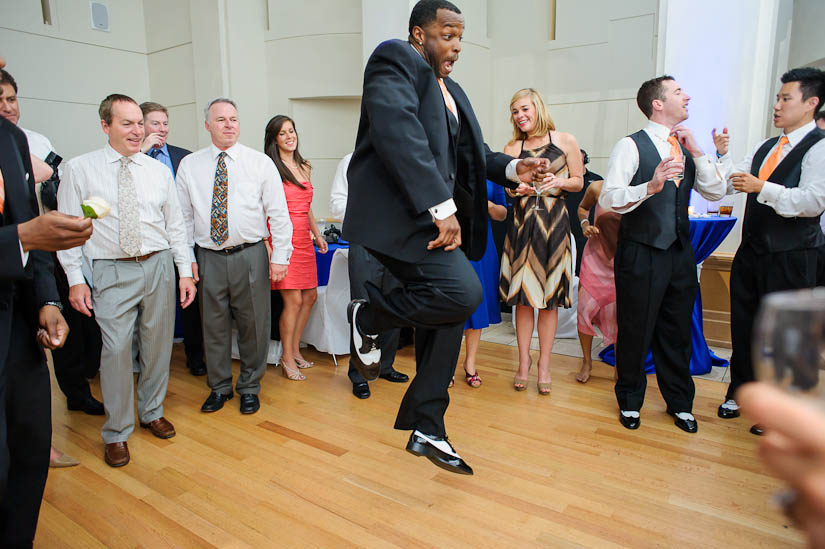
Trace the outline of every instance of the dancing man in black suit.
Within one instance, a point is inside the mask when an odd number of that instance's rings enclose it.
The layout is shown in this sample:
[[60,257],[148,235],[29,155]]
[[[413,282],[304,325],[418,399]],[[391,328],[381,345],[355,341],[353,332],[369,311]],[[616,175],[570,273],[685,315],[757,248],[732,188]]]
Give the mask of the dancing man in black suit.
[[402,286],[384,295],[376,285],[367,282],[368,300],[354,300],[348,309],[351,326],[351,361],[367,381],[379,375],[380,355],[376,334],[394,327],[415,326],[417,374],[403,398],[394,428],[413,431],[406,449],[451,472],[472,474],[472,470],[460,457],[447,440],[443,417],[449,401],[447,389],[459,355],[463,324],[481,301],[481,286],[467,258],[479,260],[486,247],[487,215],[486,178],[526,193],[529,187],[519,184],[519,179],[545,184],[541,159],[518,160],[492,151],[484,144],[476,117],[464,91],[449,76],[461,50],[464,20],[459,9],[448,1],[422,0],[415,5],[410,16],[408,41],[392,40],[379,44],[365,67],[361,117],[354,152],[348,172],[349,194],[344,224],[344,237],[363,246],[400,281]]

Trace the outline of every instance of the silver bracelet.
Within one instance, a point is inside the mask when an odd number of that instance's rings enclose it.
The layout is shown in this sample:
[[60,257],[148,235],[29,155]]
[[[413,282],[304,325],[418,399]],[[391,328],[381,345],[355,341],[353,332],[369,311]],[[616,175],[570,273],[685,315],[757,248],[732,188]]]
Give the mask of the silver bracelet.
[[586,219],[580,220],[580,226],[583,226],[584,223],[587,222],[589,223],[589,219],[585,218]]

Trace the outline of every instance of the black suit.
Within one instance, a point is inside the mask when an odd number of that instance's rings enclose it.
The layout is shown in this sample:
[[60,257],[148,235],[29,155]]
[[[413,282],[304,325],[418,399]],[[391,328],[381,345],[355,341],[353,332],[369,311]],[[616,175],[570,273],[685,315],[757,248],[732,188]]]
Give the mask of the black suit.
[[37,205],[33,184],[34,178],[25,134],[12,124],[0,118],[0,169],[4,178],[5,202],[0,229],[0,250],[4,259],[0,264],[0,473],[3,487],[0,505],[0,547],[30,546],[34,537],[40,505],[48,471],[51,432],[49,376],[43,352],[36,340],[39,307],[45,302],[59,300],[51,268],[51,259],[46,252],[30,251],[27,263],[23,266],[16,226],[37,215]]
[[[196,294],[196,301],[184,310],[180,308],[179,277],[176,269],[175,274],[176,299],[176,314],[181,316],[183,329],[185,352],[188,366],[193,367],[204,364],[202,325],[198,298]],[[167,147],[172,165],[173,178],[175,176],[181,160],[192,152],[187,149],[171,145],[167,143]]]
[[[467,258],[479,260],[485,251],[487,230],[486,179],[515,188],[506,178],[505,170],[512,157],[490,151],[482,140],[481,131],[469,101],[459,85],[447,77],[444,82],[459,111],[458,120],[449,112],[432,68],[409,43],[393,39],[376,47],[365,68],[361,115],[354,153],[348,170],[349,194],[344,224],[344,237],[367,248],[403,285],[385,295],[376,285],[367,283],[369,305],[359,317],[361,327],[370,333],[406,326],[415,327],[417,373],[404,398],[394,427],[439,436],[445,435],[443,416],[449,401],[447,388],[458,358],[463,324],[481,301],[481,286]],[[462,231],[462,251],[427,250],[427,243],[439,234],[428,209],[454,198]]]

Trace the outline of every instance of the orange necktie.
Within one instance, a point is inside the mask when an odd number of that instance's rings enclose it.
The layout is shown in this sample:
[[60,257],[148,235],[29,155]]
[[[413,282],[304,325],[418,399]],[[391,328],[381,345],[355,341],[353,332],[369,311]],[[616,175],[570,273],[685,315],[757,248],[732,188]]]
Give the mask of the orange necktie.
[[453,102],[449,93],[444,83],[442,78],[438,78],[438,82],[444,97],[445,103],[448,109],[457,117],[457,114],[453,105]]
[[675,161],[681,161],[682,152],[677,139],[675,136],[672,135],[667,138],[667,140],[671,145],[670,156],[672,156]]
[[784,146],[789,143],[788,137],[783,135],[780,139],[777,147],[771,155],[765,161],[759,171],[758,178],[761,180],[766,181],[768,177],[772,174],[779,162]]
[[0,171],[0,214],[2,214],[4,210],[5,193],[4,186],[4,182],[3,178],[2,171]]

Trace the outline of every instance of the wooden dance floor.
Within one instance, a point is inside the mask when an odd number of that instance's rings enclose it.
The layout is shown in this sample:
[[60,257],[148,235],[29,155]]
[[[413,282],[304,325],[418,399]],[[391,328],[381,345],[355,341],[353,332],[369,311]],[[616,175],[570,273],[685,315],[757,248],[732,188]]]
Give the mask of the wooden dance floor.
[[[756,438],[748,433],[747,419],[722,421],[715,416],[726,386],[697,378],[694,413],[699,421],[699,434],[687,435],[674,426],[651,376],[640,430],[627,431],[618,423],[611,368],[598,362],[588,385],[575,382],[578,359],[556,355],[552,364],[553,390],[549,398],[537,395],[534,366],[528,391],[518,393],[511,388],[517,356],[515,347],[482,342],[478,360],[483,387],[473,390],[458,376],[447,418],[448,433],[460,453],[476,471],[473,477],[453,475],[403,451],[409,434],[391,429],[406,384],[371,383],[372,397],[364,402],[352,396],[345,356],[336,370],[330,356],[308,350],[305,357],[316,362],[304,382],[289,381],[271,366],[264,379],[259,413],[241,416],[237,396],[214,415],[198,411],[208,392],[204,378],[191,377],[185,366],[182,346],[176,343],[165,413],[177,428],[177,437],[162,441],[139,427],[130,438],[131,464],[115,470],[104,463],[100,427],[104,419],[66,410],[65,399],[53,382],[54,445],[83,462],[77,467],[50,471],[35,546],[52,547],[396,547],[753,547],[804,546],[804,539],[769,502],[779,483],[767,475],[755,456]],[[409,346],[398,354],[397,369],[413,374],[413,352]],[[100,396],[97,380],[92,393]]]

